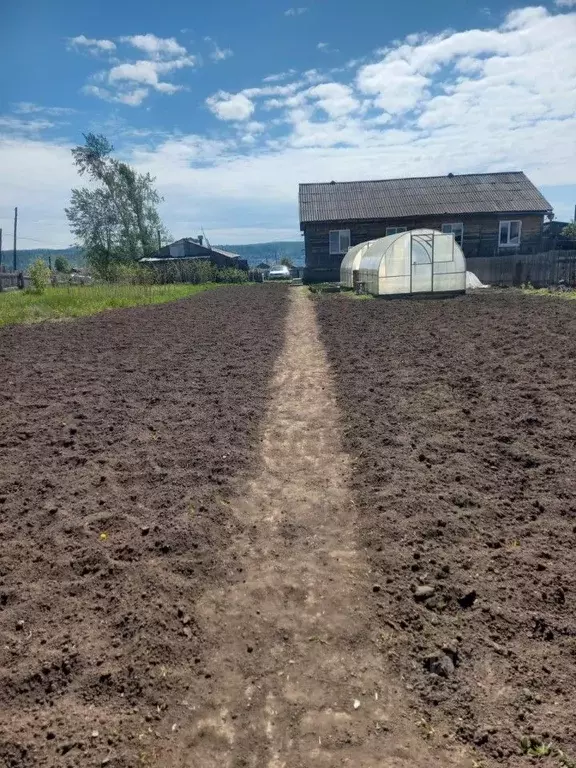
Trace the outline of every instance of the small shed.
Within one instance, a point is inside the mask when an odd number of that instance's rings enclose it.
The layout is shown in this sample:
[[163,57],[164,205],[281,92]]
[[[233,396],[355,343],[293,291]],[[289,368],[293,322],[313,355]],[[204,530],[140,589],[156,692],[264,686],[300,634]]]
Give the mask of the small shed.
[[[365,291],[373,295],[394,296],[407,296],[415,294],[445,294],[454,295],[466,292],[466,263],[464,255],[453,234],[441,233],[431,229],[420,229],[387,236],[370,242],[361,254],[357,278],[353,274],[353,283],[362,282]],[[348,280],[348,274],[342,274],[341,279]]]

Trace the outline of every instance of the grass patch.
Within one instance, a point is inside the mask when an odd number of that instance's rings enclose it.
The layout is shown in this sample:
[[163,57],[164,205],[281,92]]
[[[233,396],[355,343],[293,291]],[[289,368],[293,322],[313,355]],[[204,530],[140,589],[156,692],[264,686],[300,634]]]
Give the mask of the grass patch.
[[576,290],[562,290],[546,288],[534,288],[530,286],[523,286],[521,289],[523,293],[530,295],[537,295],[572,300],[576,300]]
[[141,285],[103,284],[87,286],[48,287],[42,294],[24,291],[8,291],[0,293],[0,326],[13,324],[28,323],[79,317],[96,314],[110,309],[162,303],[184,298],[218,286],[214,283],[196,284]]

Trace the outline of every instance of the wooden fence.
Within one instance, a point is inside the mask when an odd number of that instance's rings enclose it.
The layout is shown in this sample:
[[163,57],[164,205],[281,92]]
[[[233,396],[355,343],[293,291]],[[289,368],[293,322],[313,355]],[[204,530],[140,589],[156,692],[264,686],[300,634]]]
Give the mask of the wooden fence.
[[14,272],[0,271],[0,292],[4,290],[23,288],[27,287],[30,283],[30,279],[21,272]]
[[576,286],[576,250],[558,250],[534,254],[521,254],[497,255],[490,257],[471,257],[466,260],[467,270],[473,272],[483,283],[498,286],[518,286],[529,283],[536,287],[545,287],[557,285],[564,281],[567,285]]

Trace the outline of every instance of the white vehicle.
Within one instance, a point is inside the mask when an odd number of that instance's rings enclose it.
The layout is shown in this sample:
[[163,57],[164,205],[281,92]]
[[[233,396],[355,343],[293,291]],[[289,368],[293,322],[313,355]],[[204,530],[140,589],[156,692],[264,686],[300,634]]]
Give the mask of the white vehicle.
[[270,269],[268,275],[268,279],[289,279],[291,275],[289,267],[285,265],[273,265]]

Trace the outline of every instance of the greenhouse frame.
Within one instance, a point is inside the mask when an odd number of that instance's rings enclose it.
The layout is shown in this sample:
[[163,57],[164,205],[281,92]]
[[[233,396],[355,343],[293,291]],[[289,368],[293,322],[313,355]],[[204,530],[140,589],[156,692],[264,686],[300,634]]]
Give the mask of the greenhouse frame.
[[464,255],[453,234],[441,233],[431,229],[420,229],[399,233],[357,245],[348,251],[341,264],[341,283],[343,287],[356,288],[362,292],[378,296],[406,296],[427,294],[458,295],[466,292],[466,263]]

